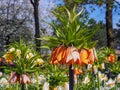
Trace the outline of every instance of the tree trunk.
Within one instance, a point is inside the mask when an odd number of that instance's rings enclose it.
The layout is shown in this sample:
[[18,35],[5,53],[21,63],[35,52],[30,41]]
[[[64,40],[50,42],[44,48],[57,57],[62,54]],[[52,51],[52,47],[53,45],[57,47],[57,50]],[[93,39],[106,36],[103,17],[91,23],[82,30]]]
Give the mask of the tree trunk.
[[107,46],[111,48],[114,48],[114,37],[112,23],[112,14],[113,4],[113,0],[106,0],[106,24],[107,38]]
[[36,51],[39,51],[40,53],[40,47],[41,45],[40,42],[41,44],[40,40],[36,39],[39,38],[40,38],[39,24],[39,12],[38,8],[39,4],[39,0],[33,0],[35,1],[31,0],[30,1],[34,8],[34,13],[35,27],[35,41],[36,47]]

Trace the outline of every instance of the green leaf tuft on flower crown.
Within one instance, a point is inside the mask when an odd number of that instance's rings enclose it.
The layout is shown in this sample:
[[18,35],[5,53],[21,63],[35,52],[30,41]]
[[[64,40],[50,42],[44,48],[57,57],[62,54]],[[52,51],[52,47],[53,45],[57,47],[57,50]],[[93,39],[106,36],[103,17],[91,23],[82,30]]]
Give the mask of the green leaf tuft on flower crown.
[[72,46],[72,45],[79,49],[84,48],[91,48],[95,46],[97,42],[95,41],[93,42],[91,41],[92,37],[95,33],[98,28],[96,26],[95,30],[92,30],[88,29],[86,25],[84,24],[83,23],[80,19],[81,15],[82,14],[84,10],[83,9],[79,12],[77,14],[77,11],[76,6],[75,6],[72,11],[68,10],[65,6],[64,8],[65,12],[64,14],[58,13],[54,11],[53,12],[54,16],[55,15],[57,19],[57,21],[53,21],[52,23],[47,23],[52,27],[54,35],[52,36],[46,36],[38,39],[44,40],[42,41],[46,41],[43,45],[42,47],[53,48],[63,44],[63,45],[68,46]]

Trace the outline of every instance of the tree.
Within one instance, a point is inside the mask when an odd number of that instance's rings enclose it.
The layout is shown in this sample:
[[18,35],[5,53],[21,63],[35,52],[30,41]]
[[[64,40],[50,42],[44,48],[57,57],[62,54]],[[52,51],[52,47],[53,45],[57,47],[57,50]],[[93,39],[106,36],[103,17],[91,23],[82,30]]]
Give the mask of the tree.
[[111,48],[114,48],[114,36],[113,31],[112,20],[112,16],[113,4],[113,0],[106,0],[106,24],[107,38],[107,46]]
[[112,16],[113,12],[112,12],[114,8],[116,8],[114,3],[116,3],[120,5],[118,1],[117,3],[117,0],[75,0],[77,1],[71,0],[62,0],[65,2],[65,6],[66,4],[69,8],[70,5],[73,5],[77,3],[78,7],[84,5],[88,5],[92,4],[93,5],[97,5],[101,7],[104,5],[106,5],[106,18],[105,16],[106,22],[106,30],[107,42],[107,46],[111,48],[114,48],[115,45],[113,44],[115,43],[114,40],[114,34],[112,24]]
[[39,24],[39,15],[38,17],[39,12],[38,8],[39,4],[39,0],[30,0],[31,3],[34,9],[34,13],[35,27],[35,41],[36,47],[36,51],[40,51],[40,45],[41,47],[40,40],[37,39],[40,38]]
[[32,10],[28,7],[26,7],[24,3],[22,3],[18,0],[5,0],[3,1],[4,0],[0,1],[0,22],[1,20],[0,25],[0,50],[4,50],[4,47],[2,46],[7,45],[9,44],[15,40],[17,40],[17,41],[22,37],[24,39],[31,41],[33,37],[33,34],[31,30],[32,30],[30,26],[31,26],[31,14],[29,12]]

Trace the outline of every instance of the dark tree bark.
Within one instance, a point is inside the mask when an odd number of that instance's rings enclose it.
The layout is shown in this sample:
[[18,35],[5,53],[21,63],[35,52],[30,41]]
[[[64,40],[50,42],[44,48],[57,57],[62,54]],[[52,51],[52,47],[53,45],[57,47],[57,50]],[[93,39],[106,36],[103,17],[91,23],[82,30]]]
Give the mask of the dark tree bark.
[[106,24],[107,38],[107,46],[111,48],[114,48],[114,36],[112,24],[112,14],[113,4],[113,0],[106,0]]
[[39,51],[40,53],[40,48],[41,44],[40,40],[36,39],[39,38],[40,38],[39,24],[39,15],[38,17],[39,13],[38,7],[39,5],[39,0],[30,0],[31,3],[34,9],[34,13],[35,27],[35,41],[36,47],[36,51]]

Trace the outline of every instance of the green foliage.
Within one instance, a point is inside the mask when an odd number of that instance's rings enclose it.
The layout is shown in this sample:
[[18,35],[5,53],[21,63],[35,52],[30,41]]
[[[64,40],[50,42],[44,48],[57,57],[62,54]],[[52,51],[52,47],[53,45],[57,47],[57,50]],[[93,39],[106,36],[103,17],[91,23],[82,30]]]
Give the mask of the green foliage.
[[63,69],[57,66],[53,65],[52,65],[48,63],[48,65],[47,63],[43,72],[42,73],[46,76],[48,83],[49,81],[50,87],[50,88],[55,87],[61,85],[62,85],[66,82],[68,81],[68,77],[66,71],[69,71],[67,69]]
[[[26,44],[26,43],[21,40],[19,41],[21,42],[15,42],[10,45],[7,52],[5,52],[4,56],[3,56],[5,60],[6,70],[6,71],[11,72],[15,71],[16,72],[19,74],[28,73],[32,73],[38,70],[39,68],[38,66],[37,68],[38,59],[41,59],[40,55],[30,46]],[[9,60],[10,62],[7,61]]]
[[81,11],[77,13],[76,8],[76,7],[75,5],[72,11],[69,10],[65,7],[64,6],[65,13],[61,14],[62,13],[58,13],[54,11],[53,10],[53,14],[57,17],[58,21],[56,22],[54,21],[51,23],[50,24],[54,31],[54,36],[46,37],[41,38],[41,40],[44,40],[48,42],[45,45],[51,48],[52,47],[56,47],[61,44],[63,44],[67,46],[69,46],[73,45],[78,48],[78,49],[83,48],[93,47],[96,43],[97,42],[91,42],[91,39],[92,37],[95,33],[98,28],[97,27],[93,30],[88,29],[86,25],[84,25],[80,19],[80,17],[84,10],[81,10]]

